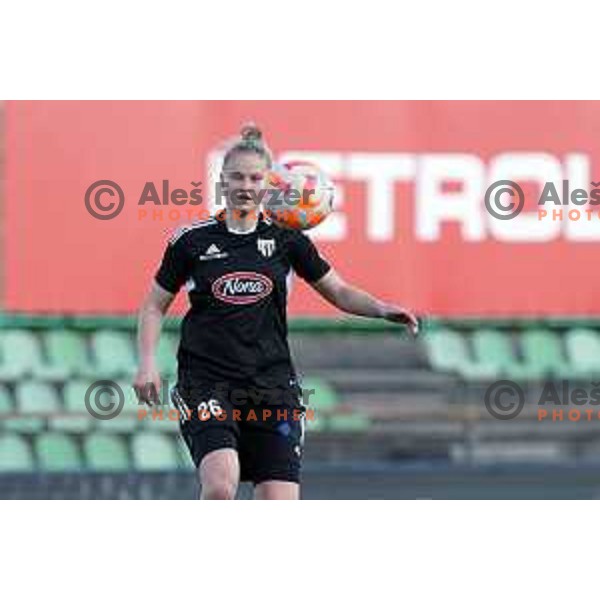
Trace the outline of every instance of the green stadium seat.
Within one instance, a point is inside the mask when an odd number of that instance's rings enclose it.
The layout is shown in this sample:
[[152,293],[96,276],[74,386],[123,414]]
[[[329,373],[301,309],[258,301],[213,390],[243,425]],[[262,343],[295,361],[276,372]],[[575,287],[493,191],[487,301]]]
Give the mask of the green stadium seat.
[[481,364],[489,365],[496,373],[497,377],[503,376],[518,379],[529,376],[529,372],[527,368],[522,365],[516,354],[512,341],[511,334],[497,329],[491,329],[483,328],[475,331],[472,338],[474,351],[477,361]]
[[[138,410],[147,408],[142,405],[140,406],[134,390],[132,386],[132,382],[128,380],[120,380],[115,382],[120,388],[124,395],[124,403],[122,411],[113,418],[102,420],[100,419],[96,420],[96,429],[106,433],[130,433],[144,426],[144,419],[139,419]],[[120,400],[115,396],[112,401],[117,402]]]
[[302,384],[304,402],[307,406],[327,410],[333,410],[339,403],[339,399],[337,393],[331,385],[323,379],[315,377],[307,377],[303,379]]
[[571,368],[562,350],[560,337],[555,333],[551,331],[543,329],[531,329],[524,331],[521,335],[521,342],[524,359],[522,365],[528,373],[530,378],[542,378],[551,376],[557,378],[567,378],[573,375]]
[[[13,414],[15,412],[15,408],[13,402],[12,397],[8,388],[6,385],[0,384],[0,418]],[[2,426],[4,425],[5,421],[2,421]]]
[[15,387],[16,410],[20,417],[6,421],[6,428],[14,431],[34,433],[43,430],[45,421],[53,415],[61,412],[62,408],[58,394],[54,386],[48,382],[27,381],[17,383]]
[[430,364],[434,370],[457,374],[468,380],[485,380],[497,378],[498,372],[494,365],[476,362],[470,358],[466,339],[461,333],[448,329],[440,329],[429,332],[425,337],[426,350]]
[[509,334],[499,330],[489,329],[478,329],[473,333],[472,338],[474,353],[477,360],[482,364],[486,364],[496,368],[499,374],[506,374],[518,361],[512,346],[511,340]]
[[59,330],[46,332],[45,341],[48,358],[48,362],[53,365],[61,365],[69,372],[70,376],[94,377],[96,373],[94,366],[88,356],[84,335],[75,331]]
[[15,472],[32,472],[34,469],[34,461],[32,452],[30,447],[26,440],[22,436],[12,433],[2,433],[0,436],[0,473]]
[[35,375],[36,378],[51,381],[64,381],[68,376],[68,370],[61,366],[45,364],[43,360],[40,344],[36,335],[26,330],[5,330],[0,337],[0,381],[14,381],[29,375]]
[[308,431],[315,432],[326,429],[329,421],[330,415],[339,403],[339,399],[337,394],[331,385],[323,379],[314,377],[307,377],[303,379],[302,384],[304,402],[308,409],[314,411],[313,415],[313,419],[305,419],[306,427]]
[[174,437],[158,433],[144,432],[136,434],[133,438],[132,445],[133,462],[136,469],[142,471],[166,471],[181,467],[181,461],[177,449],[176,441]]
[[319,411],[312,405],[307,408],[307,415],[305,419],[305,427],[307,431],[311,432],[317,432],[325,430],[329,419],[328,415],[317,412]]
[[87,468],[92,471],[106,472],[127,471],[130,467],[128,451],[127,445],[121,436],[102,434],[90,434],[84,441],[84,451]]
[[50,422],[51,429],[75,433],[82,433],[90,431],[95,425],[96,421],[88,411],[85,405],[85,399],[86,393],[93,381],[73,380],[66,384],[63,391],[64,407],[64,415],[55,417]]
[[195,469],[195,466],[186,444],[182,437],[179,435],[174,436],[174,437],[178,459],[178,466],[182,468],[189,469]]
[[369,417],[363,413],[359,412],[353,412],[349,413],[332,414],[329,424],[329,430],[342,433],[345,432],[354,432],[359,433],[367,431],[371,424]]
[[[153,412],[151,408],[148,408],[148,414],[141,422],[146,430],[151,431],[163,432],[170,434],[177,434],[179,431],[179,418],[175,418],[175,407],[161,406]],[[162,413],[162,419],[159,417]]]
[[569,331],[565,334],[565,341],[567,353],[571,367],[571,369],[575,376],[582,377],[596,377],[600,375],[600,334],[592,329],[577,328]]
[[137,368],[132,340],[130,333],[108,330],[96,331],[92,336],[92,346],[95,358],[95,366],[97,371],[98,377],[115,378],[126,376],[132,378]]
[[63,472],[80,470],[82,466],[81,458],[76,443],[70,436],[60,433],[42,433],[37,435],[35,442],[38,468],[43,471],[54,472]]
[[168,391],[164,391],[167,380],[162,379],[162,385],[163,387],[161,400],[162,404],[153,410],[151,407],[141,406],[147,411],[147,415],[139,422],[147,431],[162,432],[175,435],[179,433],[179,416],[174,405],[170,402],[170,392],[176,383],[169,383]]
[[156,355],[157,363],[161,377],[168,379],[170,383],[173,383],[177,372],[177,360],[178,336],[170,332],[163,331],[160,337]]
[[0,380],[5,381],[16,380],[26,375],[31,373],[35,364],[36,357],[39,357],[39,348],[35,336],[28,331],[10,330],[4,330],[0,339]]

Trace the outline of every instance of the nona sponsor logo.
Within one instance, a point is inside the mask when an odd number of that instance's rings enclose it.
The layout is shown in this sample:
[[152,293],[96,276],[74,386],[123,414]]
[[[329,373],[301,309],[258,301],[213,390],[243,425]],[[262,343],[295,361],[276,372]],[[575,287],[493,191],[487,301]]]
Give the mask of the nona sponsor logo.
[[267,276],[253,272],[233,272],[219,277],[212,285],[212,292],[215,297],[220,300],[227,303],[241,305],[254,303],[269,295],[273,288],[273,283]]

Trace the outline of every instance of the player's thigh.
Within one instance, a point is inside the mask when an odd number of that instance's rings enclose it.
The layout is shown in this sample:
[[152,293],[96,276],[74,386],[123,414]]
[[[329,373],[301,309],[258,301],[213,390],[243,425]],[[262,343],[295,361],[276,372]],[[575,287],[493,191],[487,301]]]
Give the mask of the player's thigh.
[[256,421],[250,421],[242,423],[239,441],[239,449],[241,464],[241,481],[252,481],[256,487],[267,482],[273,482],[268,485],[262,486],[260,494],[267,495],[277,494],[289,496],[299,492],[292,492],[300,482],[301,466],[303,450],[303,423],[299,420],[291,420],[291,412],[288,408],[289,420],[276,419],[274,411],[272,417],[265,420],[259,417]]
[[295,482],[271,480],[258,483],[255,487],[255,498],[258,500],[300,500],[300,485]]
[[[173,403],[180,411],[180,430],[197,470],[201,485],[203,497],[229,497],[232,488],[235,492],[240,478],[240,467],[238,453],[239,427],[231,418],[231,407],[227,405],[227,399],[218,399],[210,388],[203,385],[183,386],[180,392],[179,385],[174,388],[171,396]],[[211,414],[209,408],[211,404],[219,409],[221,418],[217,418],[217,413]]]

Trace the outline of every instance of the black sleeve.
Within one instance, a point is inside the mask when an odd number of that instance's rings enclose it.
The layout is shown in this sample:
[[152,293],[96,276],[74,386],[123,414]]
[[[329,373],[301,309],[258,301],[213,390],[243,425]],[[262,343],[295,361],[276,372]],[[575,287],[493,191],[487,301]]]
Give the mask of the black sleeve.
[[295,232],[293,235],[289,245],[289,258],[293,269],[298,275],[308,282],[313,282],[317,281],[325,275],[331,268],[330,264],[321,256],[310,238],[305,234],[301,232]]
[[176,234],[169,242],[164,254],[159,268],[155,276],[156,282],[164,289],[174,294],[178,292],[181,287],[189,277],[190,271],[190,264],[189,251],[186,242],[185,236],[179,236]]

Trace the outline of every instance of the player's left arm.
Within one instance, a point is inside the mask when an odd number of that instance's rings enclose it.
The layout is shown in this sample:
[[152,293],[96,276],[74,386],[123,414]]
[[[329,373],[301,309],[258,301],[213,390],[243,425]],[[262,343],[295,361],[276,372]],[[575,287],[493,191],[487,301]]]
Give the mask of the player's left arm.
[[396,305],[383,302],[364,291],[345,282],[334,270],[330,269],[325,275],[311,285],[323,298],[342,311],[355,315],[374,318],[380,318],[407,326],[412,335],[417,336],[419,325],[417,317],[407,309]]

